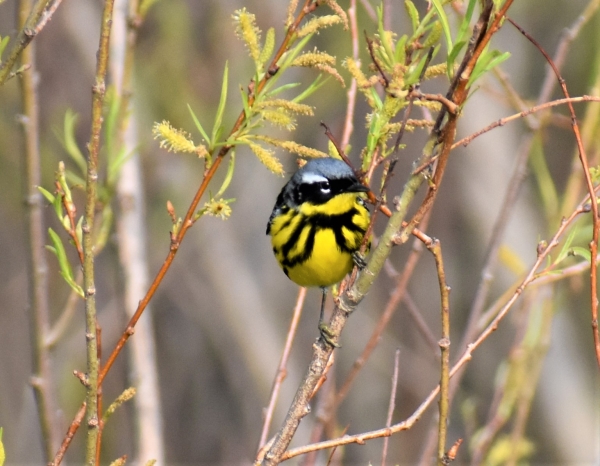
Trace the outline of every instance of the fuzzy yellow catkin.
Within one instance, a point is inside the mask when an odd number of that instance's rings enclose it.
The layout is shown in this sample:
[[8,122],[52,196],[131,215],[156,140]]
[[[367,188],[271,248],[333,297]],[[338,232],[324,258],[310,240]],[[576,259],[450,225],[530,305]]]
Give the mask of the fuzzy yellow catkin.
[[291,131],[291,130],[295,129],[296,125],[294,118],[290,115],[286,111],[278,109],[260,109],[260,116],[271,123]]
[[316,51],[305,53],[297,57],[291,64],[291,66],[308,67],[314,67],[317,65],[335,65],[336,58],[324,52]]
[[318,33],[319,30],[342,22],[342,18],[337,15],[324,15],[326,16],[315,17],[310,20],[303,26],[299,30],[297,34],[299,38],[315,33]]
[[271,100],[265,100],[255,105],[259,108],[263,108],[272,107],[281,109],[289,111],[293,113],[309,116],[313,116],[314,112],[312,107],[308,105],[290,101],[283,99],[275,99]]
[[290,0],[288,7],[285,24],[286,28],[289,28],[292,24],[294,20],[294,14],[297,8],[298,2],[298,0]]
[[191,139],[189,134],[184,131],[173,128],[168,121],[163,120],[161,123],[155,123],[152,130],[155,139],[160,141],[159,146],[171,152],[198,153],[198,148]]
[[117,459],[112,462],[111,462],[109,466],[124,466],[126,463],[127,458],[126,455],[122,457]]
[[236,23],[236,33],[245,43],[248,48],[251,57],[254,61],[258,61],[260,56],[260,30],[256,25],[256,20],[255,15],[250,13],[244,8],[234,12],[233,18]]
[[106,411],[102,420],[106,421],[116,410],[118,408],[124,403],[134,397],[136,393],[136,390],[133,386],[124,390],[110,405]]
[[358,64],[355,60],[351,58],[347,58],[343,64],[349,72],[354,79],[356,80],[357,84],[360,89],[370,88],[371,84],[360,68]]
[[274,156],[272,151],[266,149],[260,145],[255,143],[250,142],[249,145],[252,151],[257,157],[261,163],[266,166],[269,170],[275,174],[282,176],[284,175],[284,171],[283,166],[279,160]]
[[342,77],[334,67],[327,65],[322,64],[324,65],[318,64],[320,65],[315,65],[315,68],[319,70],[329,74],[330,75],[340,83],[342,87],[345,87],[345,83]]
[[442,63],[428,67],[424,75],[424,79],[427,80],[438,76],[445,75],[447,71],[447,64],[445,63]]
[[309,158],[318,158],[327,157],[327,154],[316,149],[305,146],[294,141],[289,141],[281,140],[266,136],[260,135],[255,137],[261,140],[276,147],[278,147],[301,156]]
[[344,9],[334,0],[324,0],[328,7],[335,13],[339,16],[344,24],[344,29],[347,30],[349,29],[349,24],[348,17]]

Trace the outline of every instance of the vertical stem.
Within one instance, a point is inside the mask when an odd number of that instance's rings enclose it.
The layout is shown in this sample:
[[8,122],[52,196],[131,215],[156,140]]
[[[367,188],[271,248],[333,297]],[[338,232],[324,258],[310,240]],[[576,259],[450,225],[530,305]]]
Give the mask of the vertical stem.
[[97,197],[98,167],[98,157],[100,145],[100,135],[103,121],[102,112],[106,85],[105,80],[108,61],[111,23],[114,0],[106,0],[103,11],[95,81],[92,91],[93,96],[92,105],[92,124],[90,140],[88,148],[85,212],[82,226],[84,259],[83,265],[87,351],[87,370],[88,384],[86,398],[86,423],[88,429],[86,443],[86,465],[93,465],[96,461],[96,453],[99,430],[98,397],[99,371],[98,349],[96,317],[96,292],[94,276],[94,259],[93,232],[95,209]]
[[427,246],[434,255],[439,282],[441,301],[441,311],[442,337],[439,342],[441,353],[440,388],[439,411],[438,440],[438,445],[437,460],[439,465],[443,466],[445,460],[448,416],[449,412],[449,391],[450,369],[450,322],[449,315],[450,311],[449,298],[449,293],[450,289],[447,285],[446,280],[441,245],[438,239],[433,239],[431,243]]
[[[45,460],[50,461],[59,443],[59,435],[55,412],[55,393],[52,387],[50,357],[46,340],[50,326],[49,321],[48,290],[47,276],[48,270],[45,252],[45,233],[42,204],[42,196],[37,188],[41,183],[41,175],[38,133],[39,129],[39,116],[35,61],[35,50],[33,42],[21,55],[21,63],[31,66],[20,78],[23,114],[21,119],[25,143],[25,164],[24,181],[26,201],[26,213],[28,225],[29,257],[29,294],[31,298],[30,314],[32,350],[32,376],[31,380],[36,400]],[[23,28],[32,9],[32,0],[21,0],[19,7],[19,29]]]

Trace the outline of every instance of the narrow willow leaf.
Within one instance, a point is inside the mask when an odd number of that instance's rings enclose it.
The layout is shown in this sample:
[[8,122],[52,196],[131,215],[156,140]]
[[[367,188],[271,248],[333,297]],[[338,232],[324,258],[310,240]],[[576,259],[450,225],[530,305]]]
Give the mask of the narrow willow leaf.
[[442,0],[432,0],[433,5],[440,20],[443,29],[448,51],[452,50],[453,46],[451,33],[447,17],[441,1]]
[[85,187],[86,183],[85,179],[71,171],[72,170],[66,170],[65,175],[65,177],[70,186],[74,188],[77,187]]
[[558,255],[553,264],[556,265],[563,261],[570,253],[571,245],[574,239],[577,232],[577,228],[574,228],[569,234],[566,239]]
[[209,137],[207,133],[204,129],[200,122],[193,111],[190,105],[188,104],[187,106],[196,127],[200,133],[205,142],[206,142],[209,146],[211,142]]
[[109,163],[108,167],[107,176],[107,180],[109,185],[113,185],[116,181],[122,167],[124,163],[128,160],[133,156],[137,149],[136,148],[128,152],[123,146],[117,153],[116,157],[112,157]]
[[472,86],[481,76],[492,69],[508,59],[512,55],[508,52],[502,53],[496,50],[493,50],[482,55],[482,56],[477,62],[472,73],[467,86]]
[[404,35],[397,41],[396,46],[394,58],[395,58],[395,63],[403,63],[405,62],[406,52],[406,43],[408,39],[408,35]]
[[[412,85],[417,83],[426,64],[428,60],[428,56],[425,54],[420,59],[416,66],[409,68],[409,70],[405,76],[405,85]],[[434,50],[432,57],[436,55],[439,50],[440,46],[439,44]]]
[[[284,69],[290,66],[290,65],[296,58],[299,54],[303,52],[306,45],[313,36],[311,33],[297,42],[282,58],[279,62],[280,69],[278,73],[273,77],[275,78],[279,77]],[[270,83],[273,80],[269,80]]]
[[[242,86],[239,87],[241,88],[239,88],[243,106],[245,116],[246,120],[248,120],[249,121],[252,115],[251,109],[250,109],[248,100],[248,96],[246,92]],[[214,145],[210,145],[210,147],[214,147]]]
[[47,190],[44,188],[40,186],[37,186],[37,188],[50,203],[53,203],[55,198],[55,196]]
[[268,98],[271,98],[287,90],[293,89],[300,86],[302,84],[300,83],[289,83],[278,87],[270,91],[267,95]]
[[59,265],[60,273],[70,287],[82,297],[84,297],[83,289],[75,282],[70,264],[67,257],[62,241],[57,233],[51,228],[49,228],[48,232],[53,245],[46,247],[56,255]]
[[467,42],[462,40],[456,42],[453,48],[450,52],[447,59],[447,72],[450,79],[454,76],[454,64],[458,56],[462,49],[466,46]]
[[468,38],[467,36],[470,29],[470,24],[474,10],[477,0],[469,0],[468,6],[458,31],[456,38],[456,42],[463,41],[467,42]]
[[[3,466],[5,461],[5,451],[2,438],[3,436],[3,429],[4,428],[0,427],[0,466]],[[1,57],[1,53],[0,54]]]
[[325,84],[330,80],[330,76],[326,76],[319,74],[315,80],[301,93],[299,95],[292,99],[292,101],[298,103],[305,99],[313,94]]
[[10,40],[10,36],[6,36],[2,38],[0,36],[0,60],[1,58],[3,53]]
[[117,151],[115,143],[115,136],[117,132],[117,125],[119,124],[119,120],[118,116],[121,103],[120,98],[117,93],[115,87],[112,85],[107,88],[104,106],[105,108],[104,112],[105,116],[104,120],[106,125],[104,130],[106,151],[109,167],[114,155]]
[[64,121],[64,139],[63,141],[65,149],[69,155],[76,164],[81,172],[85,176],[87,173],[87,163],[77,144],[75,137],[75,128],[78,118],[77,114],[70,110],[66,110]]
[[229,186],[233,176],[235,165],[235,151],[232,151],[230,157],[227,172],[224,180],[218,192],[213,197],[218,198],[222,196]]
[[[223,83],[222,85],[220,99],[213,127],[212,134],[212,145],[213,145],[218,141],[218,137],[221,132],[222,124],[222,120],[225,108],[227,98],[228,82],[228,64],[226,61],[223,77]],[[212,147],[210,144],[209,147],[211,152]]]
[[578,256],[584,258],[586,262],[590,262],[591,260],[591,254],[589,250],[585,248],[576,246],[570,249],[569,254],[570,255],[574,256]]

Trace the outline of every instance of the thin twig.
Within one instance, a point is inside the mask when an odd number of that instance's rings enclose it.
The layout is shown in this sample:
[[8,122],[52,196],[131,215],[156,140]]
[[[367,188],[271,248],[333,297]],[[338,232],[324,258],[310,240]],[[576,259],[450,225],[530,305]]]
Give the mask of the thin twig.
[[273,415],[282,384],[287,375],[287,365],[295,337],[302,312],[307,291],[305,287],[300,287],[286,339],[286,340],[276,375],[271,392],[271,396],[265,413],[265,417],[259,443],[259,451],[265,446]]
[[[170,249],[168,254],[147,291],[145,296],[141,299],[135,312],[129,321],[124,331],[104,365],[98,376],[98,383],[101,384],[129,338],[134,332],[134,328],[159,286],[170,267],[181,244],[188,230],[194,223],[193,219],[198,205],[208,186],[220,166],[222,161],[229,152],[233,146],[226,145],[221,147],[213,161],[212,165],[205,171],[203,179],[194,197],[191,202],[177,235],[172,235]],[[310,0],[305,0],[304,6],[300,11],[294,22],[287,30],[286,35],[268,67],[269,71],[255,87],[254,94],[248,97],[248,106],[254,102],[254,96],[262,90],[270,78],[276,74],[279,61],[287,50],[299,26],[303,19],[317,8],[319,4]],[[241,111],[229,134],[233,134],[239,130],[246,120],[245,111]],[[74,420],[71,425],[76,426]],[[56,465],[60,464],[59,460]]]
[[[561,69],[568,55],[569,49],[573,41],[579,34],[583,26],[589,22],[593,17],[600,6],[600,0],[591,0],[588,4],[582,14],[578,16],[573,24],[567,29],[563,31],[562,36],[557,48],[556,52],[552,61],[557,69]],[[548,72],[545,76],[537,102],[540,103],[548,101],[557,82],[554,78],[552,72]]]
[[[12,48],[6,60],[0,63],[0,86],[4,84],[8,78],[13,75],[12,70],[22,52],[40,31],[41,28],[38,29],[40,19],[51,0],[38,0],[33,6],[28,17],[15,40]],[[43,23],[46,24],[49,18]]]
[[[600,368],[600,334],[598,322],[598,310],[597,269],[593,265],[598,252],[598,245],[600,233],[600,219],[597,199],[594,195],[594,188],[589,169],[587,158],[583,144],[575,111],[571,102],[567,102],[571,118],[572,129],[576,140],[580,162],[583,169],[585,179],[588,191],[591,197],[591,206],[593,229],[593,238],[589,245],[591,256],[590,278],[591,308],[591,324],[593,335],[595,353],[598,367]],[[557,79],[566,98],[569,99],[570,97],[565,81],[551,58],[536,40],[510,18],[507,18],[543,55],[552,68]]]
[[[394,364],[394,368],[392,378],[392,383],[390,391],[390,397],[388,406],[388,410],[386,420],[386,427],[390,427],[392,423],[393,415],[395,408],[395,402],[397,391],[399,368],[399,363],[400,349],[397,349],[395,353]],[[385,437],[384,439],[382,451],[382,466],[385,466],[389,443],[389,437]]]
[[87,376],[89,383],[86,392],[86,420],[87,428],[85,464],[90,466],[98,462],[97,450],[100,419],[98,409],[98,390],[100,386],[97,331],[96,290],[94,275],[94,241],[93,237],[98,185],[98,157],[100,149],[100,141],[103,119],[103,109],[106,86],[106,76],[108,64],[110,34],[114,0],[106,0],[103,11],[96,69],[95,83],[92,89],[92,125],[90,139],[88,146],[85,210],[82,228],[82,235],[84,259],[83,266],[83,279],[85,298],[86,341],[87,357]]
[[85,401],[80,408],[68,429],[61,445],[52,462],[48,463],[48,466],[57,466],[61,463],[63,458],[83,419],[86,411],[86,406]]
[[[494,270],[498,261],[498,254],[504,235],[509,223],[509,218],[514,206],[521,187],[525,179],[531,144],[531,138],[519,149],[514,169],[510,179],[509,184],[496,220],[492,228],[492,234],[488,244],[487,251],[481,272],[478,286],[469,313],[469,318],[458,350],[464,350],[469,342],[473,340],[478,330],[478,323],[483,312],[488,297],[492,282]],[[451,399],[458,387],[461,376],[454,378],[451,388]]]
[[450,320],[449,316],[450,312],[449,295],[450,289],[447,285],[440,240],[432,239],[426,246],[433,254],[435,261],[439,284],[441,300],[441,318],[442,336],[439,342],[441,353],[440,388],[438,435],[438,446],[437,457],[439,466],[444,466],[443,464],[446,451],[446,443],[448,419],[450,401],[449,392],[450,345]]
[[[35,49],[33,45],[24,50],[21,58],[21,63],[29,63],[30,67],[20,78],[23,115],[21,119],[24,140],[25,160],[23,178],[26,202],[25,206],[27,222],[28,244],[28,282],[31,301],[29,310],[31,330],[32,358],[32,374],[31,378],[36,404],[45,461],[50,461],[60,441],[56,413],[56,395],[52,378],[52,371],[50,355],[46,340],[50,326],[50,320],[48,286],[48,267],[45,251],[45,241],[46,229],[44,225],[42,196],[37,188],[41,183],[41,157],[39,147],[39,112],[37,86],[36,82],[38,78],[35,63]],[[28,14],[31,10],[31,0],[21,0],[19,4],[19,28],[24,27]]]
[[570,103],[587,102],[600,102],[600,97],[598,96],[583,95],[579,97],[574,97],[559,99],[532,107],[523,111],[498,120],[494,122],[482,129],[456,142],[452,145],[452,149],[454,149],[461,145],[466,146],[472,142],[476,138],[488,132],[497,127],[505,125],[510,122],[552,107]]
[[[352,78],[350,85],[347,92],[347,103],[343,130],[341,140],[341,148],[347,148],[354,129],[353,121],[356,107],[357,85],[356,79]],[[350,6],[347,11],[349,20],[352,46],[352,56],[358,67],[360,67],[358,36],[358,30],[356,12],[356,0],[350,0]]]
[[[539,275],[535,274],[542,263],[544,263],[551,251],[558,246],[561,238],[578,216],[588,210],[585,206],[589,201],[589,196],[586,196],[575,211],[561,223],[546,247],[539,255],[527,274],[493,319],[475,340],[471,343],[452,367],[449,373],[450,379],[455,376],[467,362],[471,360],[474,352],[497,328],[500,323],[527,287],[538,279]],[[410,429],[421,417],[437,396],[440,390],[439,385],[434,388],[413,413],[413,414],[403,421],[388,427],[355,435],[347,435],[343,437],[288,450],[281,458],[282,461],[311,451],[320,450],[353,443],[364,444],[367,440],[389,436],[402,431]]]
[[[338,408],[347,395],[354,381],[377,346],[385,329],[396,311],[406,292],[409,281],[412,276],[423,250],[423,242],[419,239],[415,239],[410,253],[404,265],[403,271],[397,278],[396,285],[368,341],[360,355],[354,362],[351,370],[346,377],[336,397],[333,413]],[[426,228],[429,220],[429,214],[422,223],[421,227]]]

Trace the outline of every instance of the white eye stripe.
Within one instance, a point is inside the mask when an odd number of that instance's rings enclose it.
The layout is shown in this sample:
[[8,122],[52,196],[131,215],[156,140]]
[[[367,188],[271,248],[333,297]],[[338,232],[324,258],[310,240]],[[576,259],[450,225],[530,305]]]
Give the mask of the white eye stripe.
[[328,182],[327,178],[321,175],[314,173],[303,173],[301,181],[302,183],[306,183],[310,184],[317,183]]

